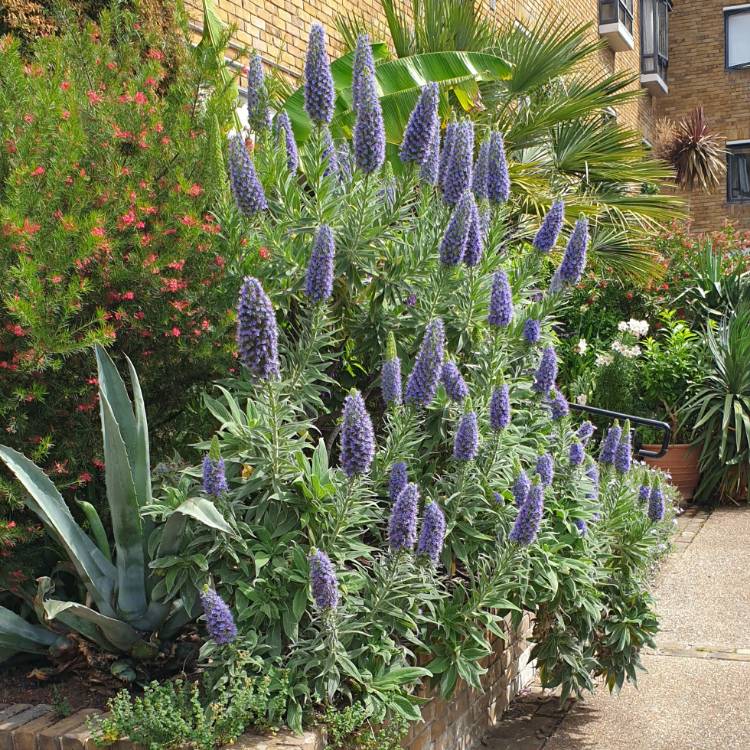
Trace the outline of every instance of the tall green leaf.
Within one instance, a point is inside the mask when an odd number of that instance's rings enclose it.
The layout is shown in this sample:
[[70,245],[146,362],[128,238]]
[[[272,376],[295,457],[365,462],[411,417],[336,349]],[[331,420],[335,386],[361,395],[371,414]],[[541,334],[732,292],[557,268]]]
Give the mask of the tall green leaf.
[[31,624],[12,611],[0,605],[0,662],[14,653],[21,652],[37,654],[46,654],[52,646],[64,641],[64,638],[48,629]]

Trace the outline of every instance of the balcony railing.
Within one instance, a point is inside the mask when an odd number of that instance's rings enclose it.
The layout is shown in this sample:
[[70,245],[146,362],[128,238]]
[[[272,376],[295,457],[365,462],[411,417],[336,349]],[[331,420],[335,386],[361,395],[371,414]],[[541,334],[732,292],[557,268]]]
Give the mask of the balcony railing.
[[633,49],[633,0],[599,0],[599,35],[606,38],[609,45],[614,51],[621,51]]

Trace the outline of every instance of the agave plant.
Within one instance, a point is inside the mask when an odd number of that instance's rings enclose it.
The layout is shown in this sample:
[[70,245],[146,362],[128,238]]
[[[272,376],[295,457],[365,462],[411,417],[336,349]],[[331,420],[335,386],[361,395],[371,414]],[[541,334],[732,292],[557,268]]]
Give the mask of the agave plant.
[[[153,539],[154,524],[143,517],[142,509],[151,503],[151,482],[148,431],[144,404],[135,368],[128,359],[133,400],[109,355],[99,346],[96,351],[105,464],[105,481],[112,528],[111,542],[93,505],[84,506],[91,531],[90,536],[77,524],[59,491],[39,467],[15,450],[0,445],[0,457],[26,490],[25,505],[40,518],[48,534],[64,551],[85,592],[84,602],[55,599],[55,582],[49,577],[40,577],[33,607],[40,624],[31,624],[10,609],[0,606],[0,662],[17,652],[57,654],[74,647],[69,635],[74,632],[109,652],[147,659],[158,651],[158,640],[171,637],[195,615],[183,606],[182,600],[162,600],[151,594],[160,579],[159,571],[149,567],[152,560],[179,553],[188,516],[211,529],[230,534],[232,530],[208,498],[190,497],[175,509]],[[155,549],[148,543],[157,539]]]

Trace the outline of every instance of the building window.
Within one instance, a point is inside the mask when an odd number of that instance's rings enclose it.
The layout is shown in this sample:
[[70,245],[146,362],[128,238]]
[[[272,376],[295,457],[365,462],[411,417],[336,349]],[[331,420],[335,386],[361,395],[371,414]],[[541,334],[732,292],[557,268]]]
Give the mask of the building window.
[[600,26],[621,23],[632,36],[633,29],[633,0],[599,0],[599,20]]
[[655,95],[662,95],[668,93],[667,80],[668,58],[668,16],[671,9],[671,0],[641,0],[641,84]]
[[728,69],[737,69],[750,67],[750,4],[731,6],[724,9],[725,27],[725,64]]
[[743,203],[750,202],[750,141],[734,142],[726,143],[727,157],[727,202],[732,203]]

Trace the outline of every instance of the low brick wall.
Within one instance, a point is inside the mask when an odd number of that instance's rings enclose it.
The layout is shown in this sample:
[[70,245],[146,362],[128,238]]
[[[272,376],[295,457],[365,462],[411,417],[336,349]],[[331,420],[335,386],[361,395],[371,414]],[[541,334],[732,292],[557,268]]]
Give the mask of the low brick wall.
[[[476,691],[460,681],[451,700],[446,702],[425,686],[419,695],[431,699],[422,707],[423,721],[412,726],[404,744],[405,750],[470,750],[481,738],[485,732],[499,720],[511,701],[534,678],[534,665],[529,661],[531,646],[528,640],[531,630],[531,620],[527,613],[517,629],[512,629],[509,617],[505,624],[506,639],[492,637],[493,652],[482,665],[488,669],[482,679],[483,691]],[[11,705],[0,704],[0,750],[96,750],[87,725],[89,717],[101,715],[100,711],[86,708],[61,719],[50,706],[21,704]],[[272,736],[245,735],[227,750],[324,750],[326,745],[322,732],[310,731],[301,736],[282,731]],[[113,746],[113,750],[137,750],[131,743],[122,741]]]

